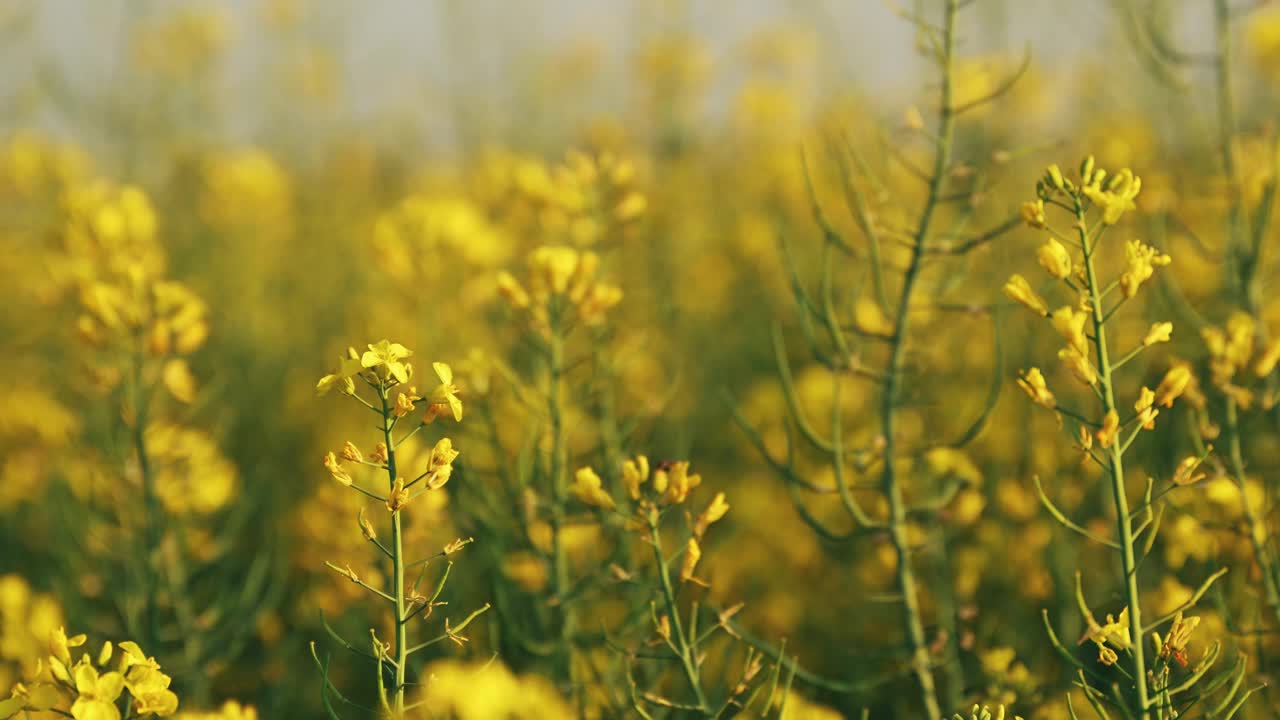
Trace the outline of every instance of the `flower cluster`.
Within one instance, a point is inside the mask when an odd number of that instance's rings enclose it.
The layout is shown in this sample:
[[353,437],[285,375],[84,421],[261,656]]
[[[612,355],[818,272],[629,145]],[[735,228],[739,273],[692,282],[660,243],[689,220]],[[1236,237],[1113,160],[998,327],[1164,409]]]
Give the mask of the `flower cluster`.
[[535,328],[545,333],[550,331],[554,323],[558,325],[575,318],[588,325],[599,325],[607,312],[623,299],[620,287],[595,280],[600,259],[594,252],[577,250],[567,246],[543,246],[532,253],[529,259],[529,280],[527,289],[513,276],[505,271],[498,274],[498,291],[513,309],[529,313]]
[[0,702],[0,718],[14,717],[19,713],[55,710],[76,720],[121,720],[120,699],[127,692],[130,717],[169,717],[177,711],[179,699],[169,688],[171,681],[154,658],[147,656],[134,641],[124,641],[114,645],[108,640],[92,658],[87,651],[76,661],[71,651],[86,644],[87,637],[82,634],[69,637],[61,627],[50,638],[49,653],[29,681],[16,685],[8,699]]

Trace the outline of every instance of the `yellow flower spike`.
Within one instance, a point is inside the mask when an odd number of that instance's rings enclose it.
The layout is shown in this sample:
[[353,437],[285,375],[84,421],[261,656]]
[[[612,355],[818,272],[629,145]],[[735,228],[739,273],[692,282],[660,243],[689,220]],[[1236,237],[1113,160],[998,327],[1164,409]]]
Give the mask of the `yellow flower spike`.
[[1054,395],[1047,387],[1046,381],[1039,368],[1033,367],[1022,372],[1017,380],[1018,386],[1037,404],[1051,410],[1056,408],[1056,399]]
[[343,485],[350,487],[353,482],[351,475],[344,470],[341,465],[334,452],[331,451],[326,454],[323,462],[324,466],[331,474],[333,478]]
[[1072,348],[1065,348],[1059,351],[1058,356],[1078,380],[1083,383],[1091,386],[1097,384],[1097,370],[1086,356]]
[[1052,312],[1050,320],[1055,330],[1067,341],[1070,348],[1082,356],[1086,355],[1088,351],[1088,342],[1085,332],[1085,325],[1089,317],[1087,313],[1074,309],[1069,306],[1064,306]]
[[430,401],[435,406],[448,407],[455,421],[460,422],[463,416],[463,404],[459,396],[459,389],[453,382],[453,374],[449,365],[439,362],[433,362],[433,368],[441,383],[431,394]]
[[699,514],[695,521],[694,532],[695,537],[702,538],[709,526],[723,518],[730,508],[723,492],[718,492],[703,512]]
[[700,546],[697,540],[691,537],[687,543],[680,573],[680,582],[687,582],[693,581],[705,585],[702,581],[698,580],[694,575],[697,565],[700,560],[702,554]]
[[1145,347],[1149,347],[1155,344],[1162,343],[1170,341],[1173,328],[1172,322],[1157,322],[1152,324],[1146,335],[1145,335],[1141,344]]
[[341,457],[346,460],[351,462],[360,463],[363,459],[363,455],[359,449],[350,441],[346,441],[341,452]]
[[1110,448],[1117,438],[1120,430],[1120,423],[1118,415],[1115,410],[1111,410],[1105,415],[1102,426],[1096,431],[1095,436],[1100,447],[1105,448]]
[[1171,408],[1175,400],[1185,392],[1192,379],[1192,373],[1190,367],[1181,363],[1171,368],[1162,379],[1155,391],[1155,404],[1167,408]]
[[368,345],[368,350],[361,355],[360,363],[363,368],[376,371],[382,370],[384,377],[394,378],[398,383],[405,384],[410,380],[411,371],[407,363],[401,362],[406,358],[410,357],[414,354],[403,345],[383,339],[377,343]]
[[1041,316],[1046,316],[1050,313],[1045,302],[1030,286],[1024,277],[1018,274],[1013,274],[1003,287],[1004,294],[1012,300],[1021,304]]
[[570,489],[577,498],[585,504],[607,510],[612,510],[616,508],[616,504],[612,497],[603,489],[601,479],[591,467],[582,467],[576,471],[573,484]]
[[1066,279],[1072,274],[1072,261],[1070,253],[1065,246],[1055,238],[1051,237],[1037,250],[1037,258],[1040,265],[1052,276],[1058,279]]
[[1020,215],[1023,221],[1030,227],[1037,229],[1044,229],[1047,225],[1047,220],[1043,199],[1036,199],[1038,200],[1025,202],[1021,206],[1020,211]]

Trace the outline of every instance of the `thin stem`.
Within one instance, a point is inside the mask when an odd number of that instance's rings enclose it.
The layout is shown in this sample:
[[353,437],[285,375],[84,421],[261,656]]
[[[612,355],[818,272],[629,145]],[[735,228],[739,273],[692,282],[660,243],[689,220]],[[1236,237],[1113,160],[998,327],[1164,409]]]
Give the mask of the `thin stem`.
[[701,683],[693,650],[683,628],[683,623],[676,600],[676,593],[671,581],[669,564],[663,552],[657,512],[653,511],[649,518],[650,539],[653,549],[663,593],[666,610],[671,623],[671,633],[674,637],[674,645],[687,681],[696,698],[698,709],[705,715],[712,714]]
[[[1137,717],[1145,720],[1150,717],[1145,654],[1145,638],[1142,625],[1133,526],[1126,493],[1122,447],[1113,442],[1108,450],[1109,466],[1123,569],[1126,600],[1129,611],[1130,633],[1135,640],[1132,644],[1133,680],[1136,688],[1138,704]],[[1086,267],[1087,289],[1092,312],[1099,381],[1104,414],[1117,411],[1113,385],[1112,368],[1108,351],[1106,328],[1099,294],[1101,289],[1098,282],[1094,261],[1094,252],[1084,215],[1084,206],[1077,199],[1075,210],[1078,231]]]
[[[394,718],[403,717],[407,656],[407,624],[403,622],[406,608],[405,591],[405,568],[401,514],[398,508],[391,512],[392,529],[391,548],[393,571],[393,600],[395,608],[395,686],[393,690],[393,702]],[[385,387],[380,387],[378,392],[382,407],[384,438],[387,448],[387,472],[389,488],[394,486],[397,475],[396,451],[392,435],[394,421]]]
[[159,551],[161,510],[145,437],[148,420],[148,401],[144,387],[143,369],[144,357],[139,338],[133,360],[133,400],[134,422],[132,439],[141,477],[145,511],[145,547],[142,554],[146,581],[146,641],[149,647],[156,643],[159,632],[159,623],[157,601],[160,579],[154,556]]
[[1280,588],[1277,588],[1273,562],[1266,544],[1265,527],[1253,508],[1247,491],[1244,460],[1241,447],[1238,405],[1234,398],[1228,394],[1226,401],[1228,452],[1228,460],[1231,474],[1240,492],[1242,513],[1245,519],[1256,561],[1261,571],[1266,602],[1280,620]]
[[570,586],[567,552],[562,533],[566,522],[566,508],[569,498],[567,470],[567,452],[564,426],[563,379],[565,370],[564,339],[558,309],[552,306],[550,314],[550,331],[548,339],[548,390],[547,399],[551,438],[550,477],[552,501],[551,508],[552,550],[552,599],[558,637],[554,671],[558,682],[569,684],[570,693],[577,694],[574,689],[572,640],[574,629],[572,613],[567,603]]
[[940,89],[938,147],[929,181],[927,198],[920,215],[898,303],[888,362],[884,375],[884,388],[880,411],[884,439],[882,485],[889,507],[889,536],[896,555],[897,586],[902,598],[903,621],[911,654],[910,665],[920,688],[920,700],[927,717],[933,720],[942,717],[917,595],[917,581],[913,572],[907,529],[907,510],[895,465],[897,420],[896,412],[901,389],[906,337],[909,331],[909,306],[924,256],[930,228],[951,160],[954,120],[952,96],[952,60],[959,0],[945,0],[941,60],[942,80]]

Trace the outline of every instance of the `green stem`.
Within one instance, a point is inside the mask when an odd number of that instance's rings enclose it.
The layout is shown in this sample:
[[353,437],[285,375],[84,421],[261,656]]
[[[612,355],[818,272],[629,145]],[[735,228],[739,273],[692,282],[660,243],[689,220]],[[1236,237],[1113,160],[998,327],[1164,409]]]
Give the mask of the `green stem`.
[[952,60],[959,0],[945,0],[944,31],[941,53],[942,75],[940,98],[938,146],[928,187],[928,195],[920,216],[898,303],[888,363],[884,375],[884,389],[881,406],[882,434],[884,439],[882,485],[889,507],[888,532],[897,557],[896,581],[902,600],[903,620],[911,655],[910,665],[920,687],[920,699],[928,719],[934,720],[942,716],[937,697],[936,685],[917,596],[917,582],[912,567],[907,529],[907,510],[894,462],[896,451],[896,414],[901,388],[905,342],[909,329],[909,306],[925,253],[928,234],[950,163],[954,125],[952,90]]
[[[1120,444],[1113,442],[1109,449],[1109,467],[1123,569],[1126,600],[1129,612],[1133,673],[1132,678],[1136,686],[1138,705],[1137,717],[1145,720],[1150,717],[1145,656],[1145,639],[1143,635],[1133,526],[1126,493],[1122,449]],[[1109,358],[1105,323],[1094,261],[1094,252],[1085,221],[1083,207],[1077,199],[1075,210],[1079,235],[1084,254],[1089,297],[1092,313],[1100,392],[1104,413],[1118,412],[1114,392],[1111,362]]]
[[567,470],[567,451],[564,427],[563,382],[565,364],[564,355],[564,342],[558,309],[552,306],[551,311],[548,357],[549,367],[548,404],[551,438],[550,476],[552,496],[551,521],[553,553],[552,562],[552,588],[555,619],[554,626],[558,634],[555,674],[559,682],[568,684],[571,694],[577,696],[573,675],[573,614],[567,605],[570,586],[570,578],[567,554],[563,536],[569,493]]
[[157,598],[160,580],[156,560],[160,542],[160,523],[161,511],[145,437],[148,420],[147,406],[148,402],[144,388],[143,369],[144,357],[139,338],[133,364],[133,401],[134,409],[133,443],[141,477],[145,511],[145,522],[144,535],[146,544],[142,554],[146,583],[146,636],[144,640],[149,648],[156,644],[159,633],[159,624]]
[[1265,530],[1250,501],[1247,490],[1243,456],[1241,445],[1238,407],[1235,399],[1228,395],[1226,401],[1228,448],[1228,458],[1231,473],[1240,493],[1242,513],[1245,519],[1255,557],[1263,577],[1263,586],[1266,602],[1280,620],[1280,588],[1277,588],[1273,562],[1265,542]]
[[[396,719],[403,717],[405,705],[406,668],[408,655],[405,589],[405,569],[402,527],[400,509],[391,512],[392,534],[390,550],[393,568],[393,597],[395,609],[395,686],[393,690],[393,711]],[[387,449],[387,472],[390,494],[397,478],[396,456],[392,436],[394,420],[386,388],[380,386],[378,392],[382,407],[384,439]],[[381,677],[382,667],[378,662],[377,671]]]
[[1254,315],[1255,308],[1253,283],[1254,265],[1253,250],[1245,240],[1243,233],[1243,207],[1233,147],[1236,126],[1234,94],[1231,82],[1232,60],[1230,9],[1227,0],[1214,0],[1215,32],[1218,52],[1215,77],[1219,134],[1219,150],[1228,193],[1227,238],[1229,264],[1234,273],[1232,279],[1238,293],[1244,300],[1248,311]]
[[712,715],[705,693],[702,687],[694,653],[689,640],[684,631],[680,613],[676,600],[676,593],[670,577],[670,569],[662,547],[658,516],[655,509],[649,517],[650,538],[658,568],[658,572],[662,586],[665,607],[671,623],[671,633],[674,637],[674,642],[684,674],[696,699],[699,710],[706,716]]

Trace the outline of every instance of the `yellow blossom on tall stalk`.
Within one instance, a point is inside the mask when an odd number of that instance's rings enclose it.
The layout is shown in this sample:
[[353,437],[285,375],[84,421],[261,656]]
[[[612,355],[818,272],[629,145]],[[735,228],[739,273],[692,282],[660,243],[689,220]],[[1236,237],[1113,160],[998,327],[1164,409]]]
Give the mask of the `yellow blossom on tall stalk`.
[[[1170,692],[1167,657],[1148,658],[1142,639],[1153,626],[1144,626],[1139,567],[1143,545],[1149,549],[1159,526],[1152,509],[1154,481],[1149,484],[1140,514],[1131,511],[1124,456],[1142,431],[1154,430],[1160,406],[1168,408],[1189,388],[1190,370],[1180,363],[1168,371],[1155,390],[1142,386],[1133,405],[1133,414],[1124,418],[1117,394],[1117,372],[1142,352],[1171,338],[1173,323],[1155,322],[1142,338],[1134,338],[1124,355],[1115,354],[1112,317],[1137,295],[1158,268],[1170,265],[1171,257],[1136,239],[1125,243],[1126,264],[1113,283],[1101,278],[1103,234],[1133,208],[1142,183],[1128,168],[1109,177],[1090,157],[1081,164],[1078,179],[1068,178],[1056,164],[1049,167],[1037,185],[1038,201],[1067,213],[1073,233],[1059,233],[1052,223],[1044,223],[1053,238],[1036,254],[1041,265],[1074,300],[1052,313],[1021,276],[1012,276],[1004,293],[1047,320],[1066,345],[1058,354],[1077,378],[1092,389],[1091,397],[1099,407],[1093,412],[1080,412],[1050,395],[1038,370],[1028,370],[1018,382],[1037,404],[1052,410],[1082,439],[1076,447],[1106,471],[1115,513],[1115,537],[1103,537],[1070,519],[1050,500],[1037,480],[1042,502],[1063,526],[1116,551],[1121,561],[1125,606],[1117,618],[1108,614],[1106,624],[1098,624],[1086,604],[1079,573],[1077,577],[1077,600],[1103,665],[1117,665],[1126,655],[1128,683],[1116,698],[1130,718],[1162,718]],[[1245,330],[1214,336],[1224,355],[1232,355],[1226,348],[1247,343]],[[1194,466],[1184,466],[1167,482],[1170,490],[1185,486]],[[1071,273],[1068,246],[1082,255],[1080,270]],[[1082,674],[1086,695],[1101,694]],[[1118,298],[1108,296],[1114,287],[1121,289]],[[1096,214],[1101,218],[1092,226],[1087,218]],[[1050,638],[1058,644],[1050,625]]]
[[[406,692],[409,684],[408,659],[411,654],[445,639],[460,645],[467,640],[460,632],[490,607],[486,604],[452,626],[446,618],[443,635],[416,646],[409,646],[409,625],[416,619],[428,619],[435,609],[449,572],[445,567],[432,597],[421,594],[418,585],[433,560],[454,554],[470,541],[459,540],[434,555],[411,561],[407,555],[402,514],[413,501],[427,493],[440,492],[453,474],[453,464],[459,455],[450,438],[440,437],[427,455],[424,468],[412,468],[398,464],[397,451],[403,459],[404,444],[426,428],[434,417],[430,410],[413,428],[396,433],[418,397],[414,388],[396,392],[413,378],[412,351],[400,344],[385,340],[369,344],[363,354],[351,348],[337,370],[322,377],[316,386],[322,393],[340,383],[344,394],[381,417],[382,439],[366,457],[351,440],[344,443],[341,453],[327,452],[322,464],[337,482],[380,504],[389,513],[390,537],[385,545],[379,538],[375,521],[368,520],[363,507],[357,515],[357,527],[362,537],[392,563],[391,588],[379,588],[365,581],[348,566],[325,563],[331,570],[360,586],[393,609],[394,640],[385,642],[373,636],[380,710],[394,718],[404,718]],[[438,362],[432,365],[442,385],[431,395],[432,406],[447,405],[456,419],[461,420],[462,403],[449,366]],[[342,463],[376,468],[385,476],[385,490],[374,487],[353,475]],[[320,660],[313,642],[312,649],[318,665],[326,672],[324,692],[342,696],[328,684],[327,663]],[[406,568],[422,566],[412,586],[407,584]],[[387,688],[384,663],[394,668],[394,683]],[[368,400],[355,385],[358,379],[373,396]]]

